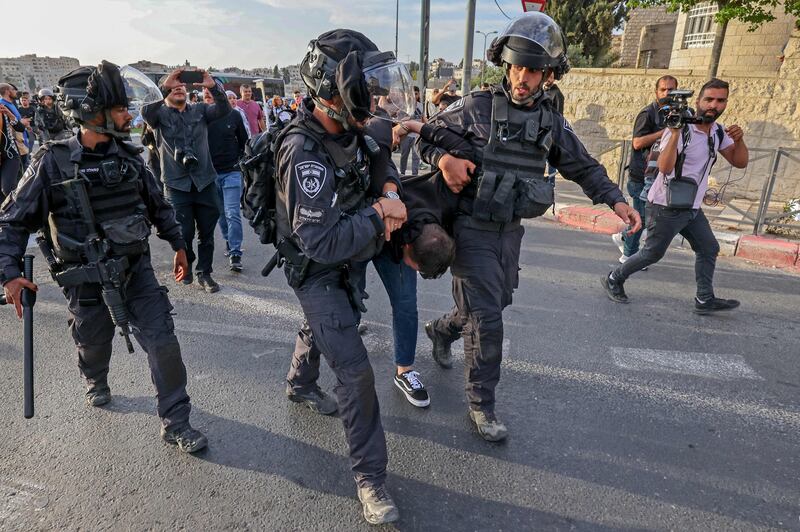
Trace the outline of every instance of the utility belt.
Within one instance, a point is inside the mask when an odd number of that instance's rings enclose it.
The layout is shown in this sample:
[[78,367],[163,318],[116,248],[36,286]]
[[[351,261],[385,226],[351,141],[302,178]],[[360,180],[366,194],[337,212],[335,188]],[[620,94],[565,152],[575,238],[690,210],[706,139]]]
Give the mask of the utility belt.
[[289,286],[294,289],[299,289],[307,279],[324,272],[333,271],[339,271],[342,286],[346,291],[352,306],[361,312],[367,312],[362,300],[368,297],[351,279],[351,265],[349,261],[335,264],[324,264],[314,261],[306,256],[304,252],[289,238],[283,238],[277,245],[276,253],[262,271],[262,276],[268,276],[275,267],[283,267]]
[[521,219],[515,216],[510,220],[505,222],[501,221],[488,221],[474,215],[475,209],[475,199],[467,196],[460,196],[457,211],[462,214],[457,218],[457,223],[469,228],[478,230],[496,232],[500,233],[513,231],[517,229],[521,226]]

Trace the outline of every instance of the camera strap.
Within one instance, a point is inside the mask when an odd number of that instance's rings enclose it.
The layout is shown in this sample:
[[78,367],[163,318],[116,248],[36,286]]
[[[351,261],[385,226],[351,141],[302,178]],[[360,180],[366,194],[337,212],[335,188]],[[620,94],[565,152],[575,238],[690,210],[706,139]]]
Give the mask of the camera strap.
[[[719,138],[719,144],[720,146],[725,135],[721,125],[715,123],[715,129],[714,133],[709,132],[708,139],[709,156],[701,172],[701,178],[698,182],[698,187],[705,178],[707,171],[710,173],[710,169],[715,163],[717,159],[717,145],[714,139],[715,136]],[[686,150],[691,140],[691,131],[687,124],[681,131],[683,143],[683,147],[677,158],[675,168],[675,179],[681,179],[683,176],[682,172],[684,163],[686,156]]]

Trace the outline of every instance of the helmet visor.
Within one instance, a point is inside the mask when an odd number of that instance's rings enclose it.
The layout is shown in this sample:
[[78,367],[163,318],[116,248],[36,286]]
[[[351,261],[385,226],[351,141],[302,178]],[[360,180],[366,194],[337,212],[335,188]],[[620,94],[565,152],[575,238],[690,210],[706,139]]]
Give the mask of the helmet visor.
[[539,12],[529,12],[510,22],[497,38],[498,40],[509,37],[518,37],[537,43],[552,59],[566,54],[566,45],[560,27],[548,16]]
[[408,70],[404,64],[393,62],[364,69],[364,75],[370,93],[378,105],[393,119],[399,120],[413,117],[416,107],[416,102],[413,87],[413,80]]
[[120,68],[120,74],[123,80],[128,101],[129,112],[135,118],[139,115],[143,106],[163,99],[162,93],[154,81],[138,70],[128,65],[126,65]]

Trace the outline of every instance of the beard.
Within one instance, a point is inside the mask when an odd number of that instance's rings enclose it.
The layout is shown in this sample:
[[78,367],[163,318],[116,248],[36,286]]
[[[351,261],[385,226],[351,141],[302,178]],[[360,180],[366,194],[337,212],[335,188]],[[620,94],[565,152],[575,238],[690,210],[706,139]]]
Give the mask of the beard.
[[710,123],[716,121],[723,113],[722,111],[718,111],[714,109],[705,109],[707,110],[700,109],[698,115],[700,117],[703,119],[704,123]]

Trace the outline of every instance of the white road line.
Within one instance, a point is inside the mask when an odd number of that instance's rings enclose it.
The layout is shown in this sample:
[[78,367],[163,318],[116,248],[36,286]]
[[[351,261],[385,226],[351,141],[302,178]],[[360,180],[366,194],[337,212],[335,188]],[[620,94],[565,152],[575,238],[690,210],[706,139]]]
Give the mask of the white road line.
[[634,371],[654,371],[689,375],[720,380],[748,379],[755,380],[764,380],[745,361],[742,356],[733,354],[721,354],[660,350],[640,348],[611,347],[610,351],[615,364],[622,369]]
[[5,478],[0,478],[0,524],[4,523],[9,524],[13,521],[24,515],[29,517],[32,512],[36,512],[44,510],[49,503],[49,499],[44,491],[43,487],[24,481]]
[[286,301],[254,296],[232,288],[225,288],[219,293],[223,297],[233,301],[238,304],[260,313],[273,317],[280,317],[295,320],[299,325],[304,318],[302,312],[297,308],[292,305],[288,305]]

